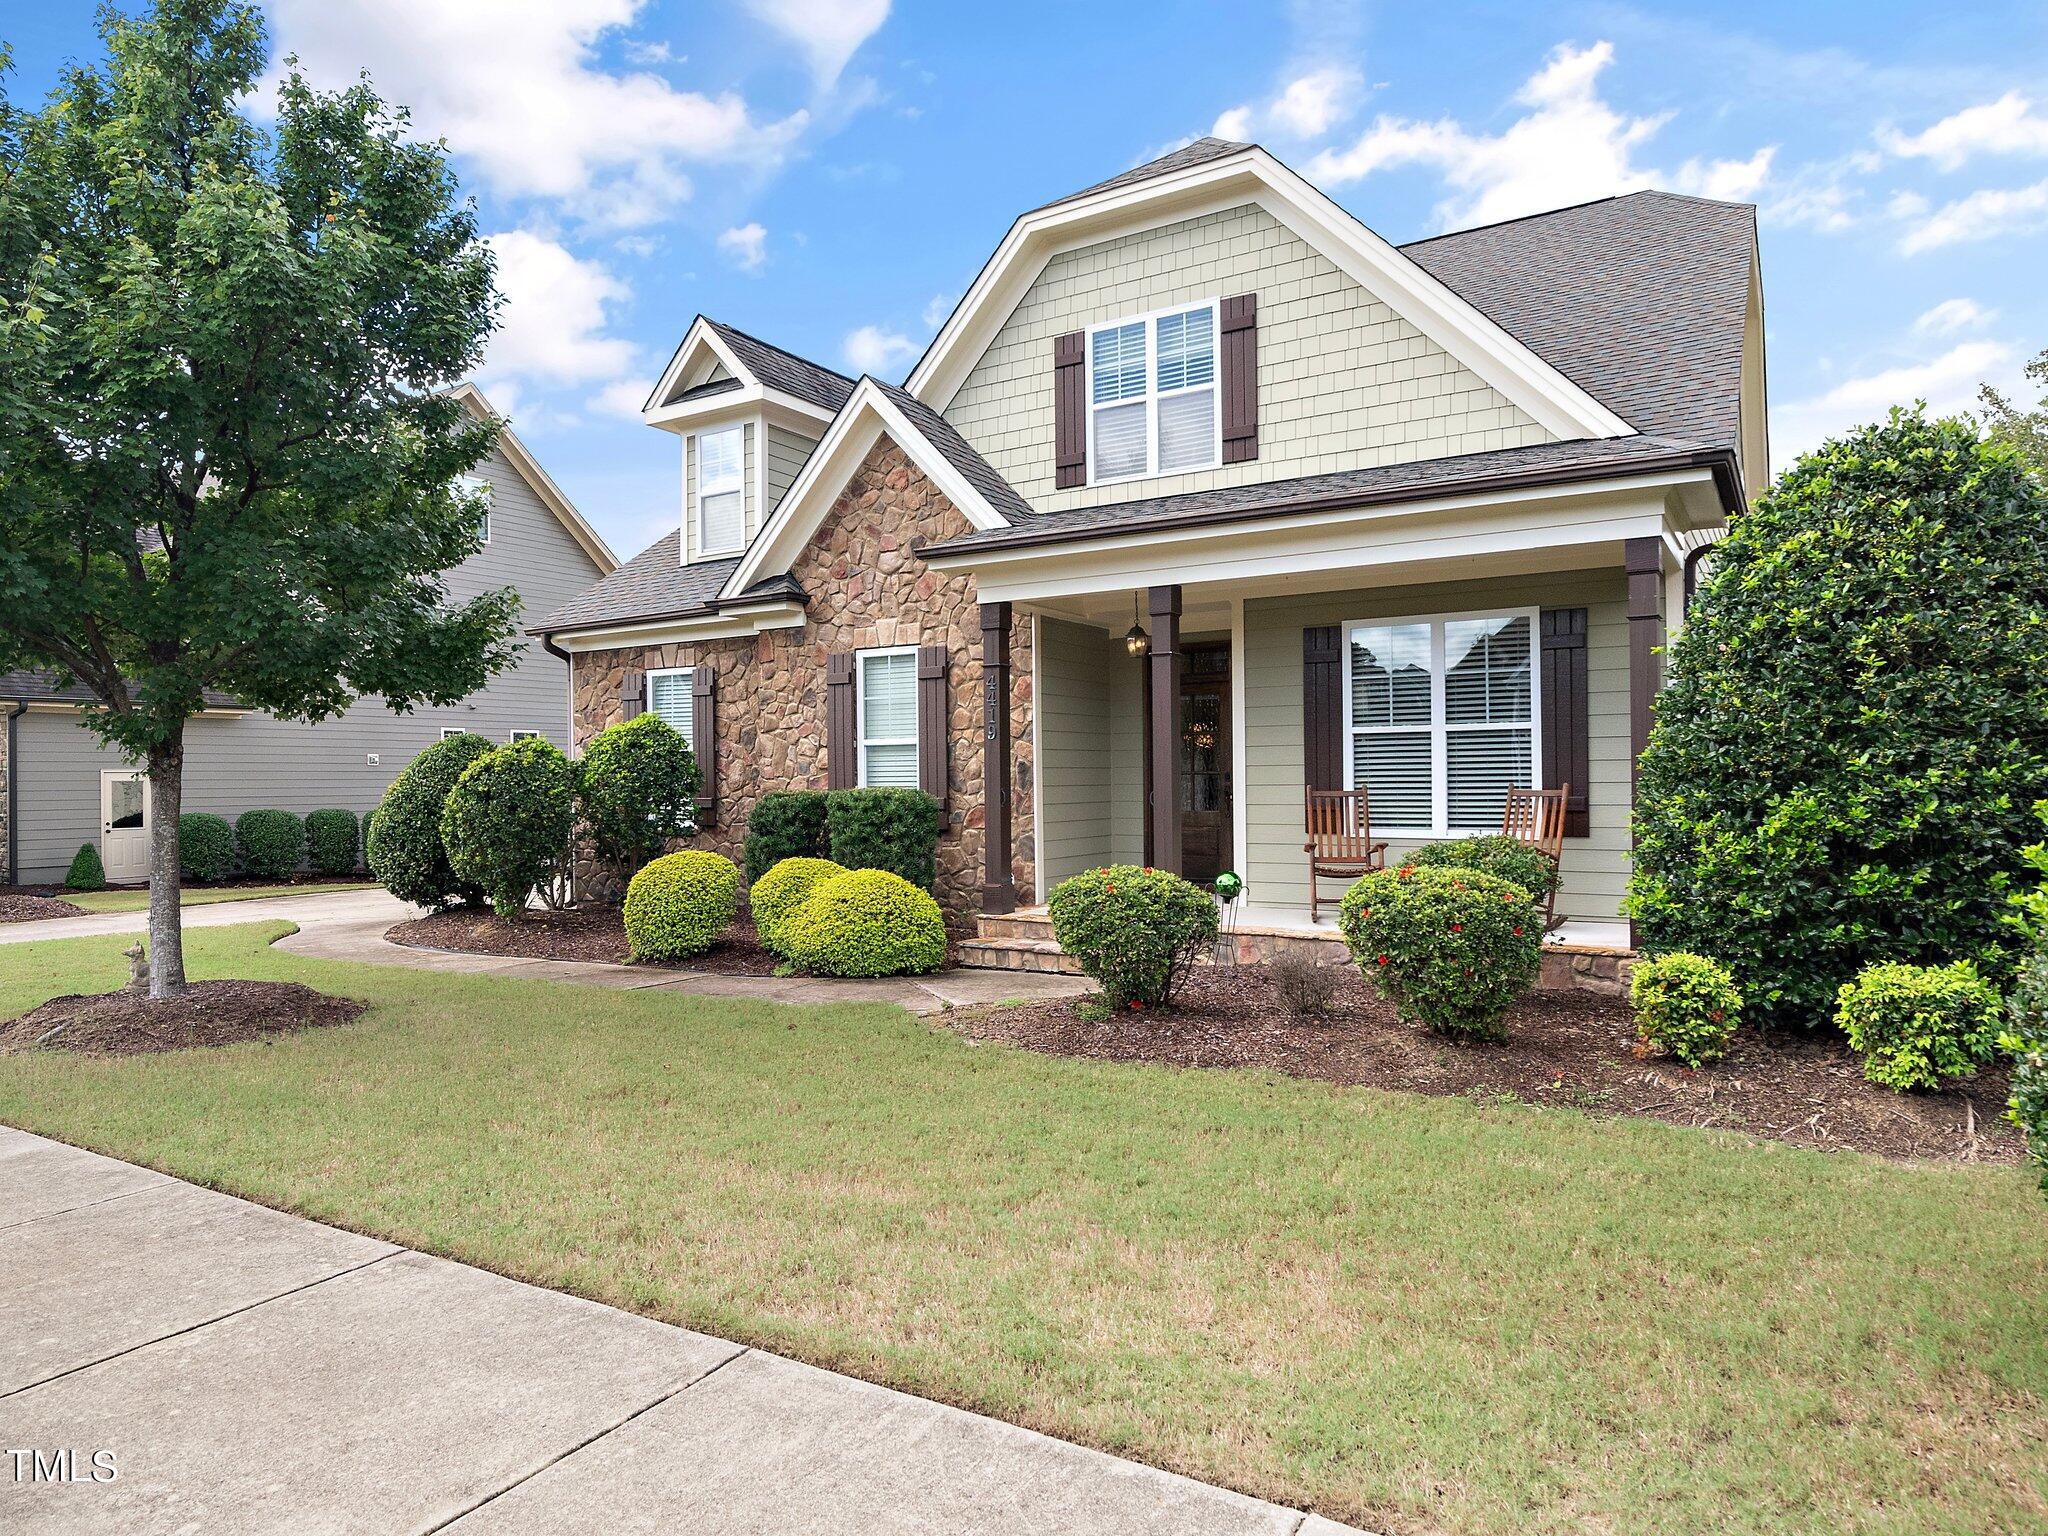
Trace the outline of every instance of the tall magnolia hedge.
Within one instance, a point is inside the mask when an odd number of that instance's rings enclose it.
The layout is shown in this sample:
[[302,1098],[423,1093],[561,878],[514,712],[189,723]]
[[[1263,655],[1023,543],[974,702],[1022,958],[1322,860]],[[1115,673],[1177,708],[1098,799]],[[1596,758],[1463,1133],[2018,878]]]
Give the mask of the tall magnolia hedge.
[[1647,951],[1693,950],[1722,960],[1735,974],[1758,1023],[1813,1025],[1827,1020],[1835,990],[1873,959],[1935,964],[1971,957],[1997,974],[2009,970],[2014,934],[2002,921],[2007,886],[2026,869],[2020,849],[2040,835],[2031,807],[2048,794],[2048,493],[2008,450],[1982,445],[1968,423],[1897,411],[1887,424],[1863,428],[1797,461],[1751,511],[1735,518],[1668,660],[1669,677],[1639,780],[1636,864],[1629,900]]

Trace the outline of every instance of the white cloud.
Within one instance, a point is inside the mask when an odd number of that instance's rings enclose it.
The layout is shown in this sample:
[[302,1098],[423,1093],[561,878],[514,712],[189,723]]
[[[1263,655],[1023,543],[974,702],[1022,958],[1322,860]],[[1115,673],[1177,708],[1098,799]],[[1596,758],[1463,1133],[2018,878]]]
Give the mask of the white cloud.
[[655,72],[606,70],[595,52],[604,35],[632,25],[644,0],[347,0],[270,0],[278,58],[296,52],[307,77],[329,88],[351,84],[366,69],[385,98],[408,105],[420,133],[442,137],[501,194],[552,199],[581,219],[623,227],[654,222],[691,194],[684,166],[694,163],[737,164],[755,168],[776,165],[810,120],[803,111],[773,122],[759,121],[740,94],[681,91]]
[[1938,303],[1920,315],[1912,324],[1917,333],[1939,335],[1982,326],[1996,318],[1996,312],[1987,310],[1968,298],[1955,298]]
[[950,315],[957,301],[956,297],[944,293],[935,295],[925,304],[921,317],[923,323],[927,330],[936,331]]
[[1309,70],[1289,80],[1263,105],[1244,104],[1223,112],[1211,128],[1215,137],[1234,140],[1249,140],[1265,130],[1286,138],[1302,140],[1318,138],[1352,116],[1361,91],[1362,78],[1354,68],[1332,65]]
[[642,378],[625,378],[611,383],[590,397],[587,403],[590,409],[601,414],[637,422],[641,420],[641,411],[653,388],[652,381]]
[[630,63],[641,66],[651,66],[686,62],[685,57],[676,55],[667,41],[647,41],[635,40],[627,43],[624,50],[625,56]]
[[630,299],[631,289],[600,263],[578,258],[557,242],[523,228],[485,237],[495,257],[497,287],[505,300],[500,325],[490,339],[483,373],[540,383],[579,384],[615,379],[633,368],[638,350],[631,340],[608,333],[610,307]]
[[1851,378],[1819,395],[1782,405],[1772,416],[1773,459],[1781,463],[1818,445],[1828,437],[1863,423],[1882,420],[1893,405],[1907,406],[1922,399],[1936,415],[1974,409],[1979,385],[1988,380],[1999,384],[2013,369],[2015,354],[2011,347],[1993,340],[1962,342],[1936,357]]
[[742,271],[750,273],[758,272],[766,260],[765,240],[767,230],[756,221],[744,225],[726,229],[717,238],[716,244],[721,253]]
[[1248,141],[1255,134],[1253,110],[1249,105],[1240,105],[1220,113],[1211,128],[1211,136],[1229,141]]
[[1312,159],[1305,174],[1325,186],[1356,182],[1376,172],[1405,165],[1434,167],[1456,194],[1438,205],[1437,215],[1445,226],[1495,221],[1658,185],[1709,196],[1748,197],[1765,185],[1774,150],[1769,146],[1742,160],[1690,160],[1669,174],[1635,164],[1635,153],[1664,127],[1672,114],[1632,117],[1618,112],[1598,95],[1598,78],[1615,57],[1611,43],[1603,41],[1586,48],[1560,45],[1515,96],[1528,111],[1498,134],[1474,133],[1450,118],[1430,122],[1382,115],[1348,148],[1326,150]]
[[1891,129],[1880,131],[1879,140],[1894,156],[1927,159],[1945,170],[1955,170],[1978,154],[2048,155],[2048,115],[2036,111],[2032,101],[2016,89],[1995,100],[1959,111],[1916,134],[1906,135]]
[[1898,242],[1901,253],[1911,255],[1955,244],[1985,240],[2011,233],[2028,232],[2048,221],[2048,179],[2028,186],[2011,189],[1982,189],[1928,212],[1925,199],[1909,193],[1893,199],[1893,211],[1901,217],[1916,220]]
[[889,0],[747,0],[748,7],[755,15],[802,47],[809,57],[814,78],[821,88],[831,88],[856,50],[886,22],[890,8]]
[[865,325],[851,332],[843,339],[843,354],[847,363],[856,373],[886,375],[918,354],[919,348],[908,336],[873,325]]

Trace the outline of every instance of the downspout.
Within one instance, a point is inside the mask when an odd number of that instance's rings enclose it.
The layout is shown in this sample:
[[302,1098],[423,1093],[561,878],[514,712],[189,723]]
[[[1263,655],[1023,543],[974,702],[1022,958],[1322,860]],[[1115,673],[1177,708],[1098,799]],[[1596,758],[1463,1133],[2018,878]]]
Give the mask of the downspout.
[[6,883],[17,885],[21,884],[18,854],[19,821],[17,812],[19,772],[17,720],[27,711],[27,700],[15,700],[6,716],[6,757],[7,779],[6,803],[7,821],[6,855]]
[[1688,613],[1697,586],[1699,561],[1714,547],[1714,541],[1701,544],[1687,552],[1682,562],[1682,599],[1684,607]]
[[567,695],[568,699],[566,724],[569,747],[568,756],[575,757],[575,737],[574,666],[573,656],[555,643],[552,633],[543,632],[540,637],[543,649],[564,662],[568,681]]

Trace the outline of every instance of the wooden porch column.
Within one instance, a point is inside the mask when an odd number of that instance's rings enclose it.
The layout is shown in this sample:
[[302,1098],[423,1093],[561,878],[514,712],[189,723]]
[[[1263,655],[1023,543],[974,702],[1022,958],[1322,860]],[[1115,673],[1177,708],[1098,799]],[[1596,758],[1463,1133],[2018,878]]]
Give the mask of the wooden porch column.
[[[1659,650],[1665,639],[1663,544],[1658,537],[1628,538],[1624,550],[1628,589],[1631,801],[1632,817],[1640,762],[1651,732],[1654,702],[1662,681],[1662,660]],[[1629,920],[1629,943],[1634,948],[1637,939],[1636,922]]]
[[1012,871],[1011,667],[1009,650],[1012,610],[1008,602],[980,604],[984,729],[984,777],[985,811],[983,912],[991,914],[1007,914],[1017,907]]
[[1151,866],[1177,874],[1183,873],[1182,827],[1178,815],[1181,723],[1179,624],[1182,606],[1182,588],[1177,584],[1149,588],[1150,644],[1147,663],[1150,677],[1149,740],[1150,773],[1149,798],[1152,810]]

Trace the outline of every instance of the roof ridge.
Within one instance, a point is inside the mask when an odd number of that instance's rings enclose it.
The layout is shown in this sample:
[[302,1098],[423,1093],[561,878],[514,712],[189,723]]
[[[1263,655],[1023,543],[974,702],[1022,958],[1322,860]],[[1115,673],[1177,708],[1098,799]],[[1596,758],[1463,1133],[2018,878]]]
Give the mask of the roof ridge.
[[1642,187],[1627,192],[1611,194],[1512,217],[1469,226],[1402,243],[1395,248],[1404,251],[1418,246],[1547,218],[1583,209],[1644,196],[1653,196],[1718,207],[1755,209],[1757,205],[1736,200],[1716,199],[1654,187]]

